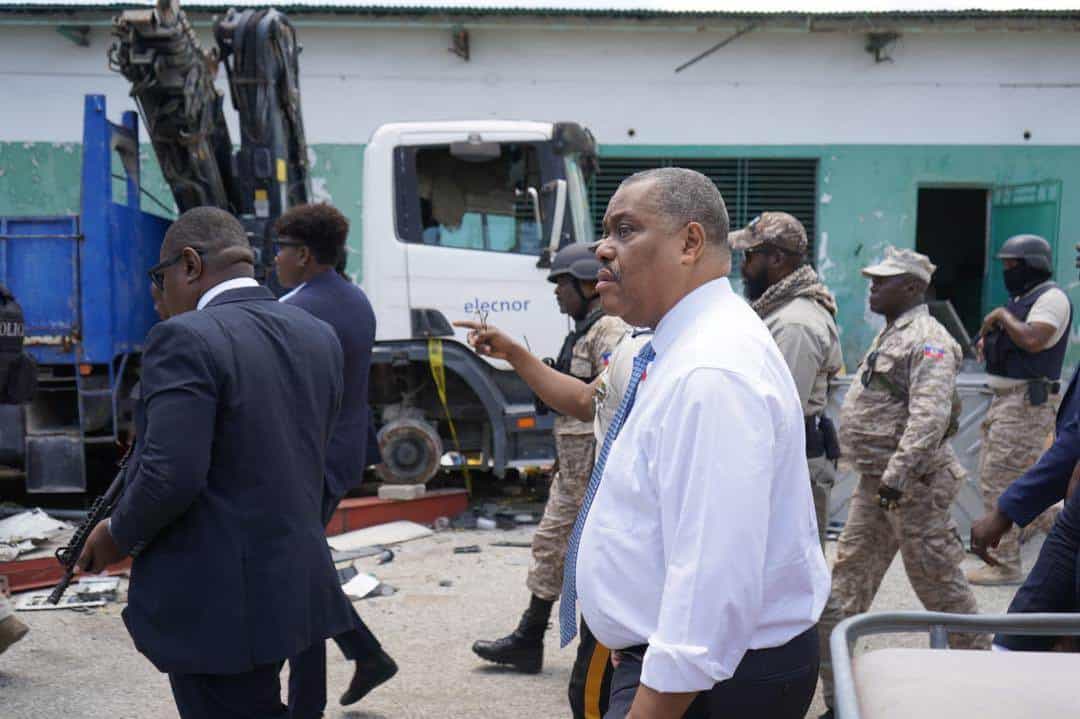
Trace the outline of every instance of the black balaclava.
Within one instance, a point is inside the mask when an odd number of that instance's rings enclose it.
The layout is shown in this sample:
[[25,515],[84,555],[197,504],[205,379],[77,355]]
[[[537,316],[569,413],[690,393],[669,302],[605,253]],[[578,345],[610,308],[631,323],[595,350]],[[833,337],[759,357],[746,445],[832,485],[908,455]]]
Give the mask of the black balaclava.
[[1032,288],[1050,278],[1051,274],[1047,271],[1030,267],[1025,261],[1020,261],[1016,266],[1010,269],[1005,269],[1003,273],[1004,282],[1009,296],[1016,297],[1024,294]]

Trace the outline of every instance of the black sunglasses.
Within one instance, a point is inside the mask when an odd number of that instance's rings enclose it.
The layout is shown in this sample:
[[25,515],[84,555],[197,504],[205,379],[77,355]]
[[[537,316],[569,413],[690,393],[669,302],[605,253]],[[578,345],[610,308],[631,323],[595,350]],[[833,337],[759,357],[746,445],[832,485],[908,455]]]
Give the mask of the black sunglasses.
[[[160,291],[164,292],[164,270],[180,262],[183,257],[184,250],[182,250],[172,257],[156,264],[148,270],[148,275],[153,285]],[[193,249],[200,257],[204,257],[208,252],[204,248],[187,247],[183,249]]]
[[273,241],[272,246],[274,255],[277,255],[280,251],[282,247],[296,247],[305,246],[305,243],[299,241],[285,240],[279,240],[281,239]]

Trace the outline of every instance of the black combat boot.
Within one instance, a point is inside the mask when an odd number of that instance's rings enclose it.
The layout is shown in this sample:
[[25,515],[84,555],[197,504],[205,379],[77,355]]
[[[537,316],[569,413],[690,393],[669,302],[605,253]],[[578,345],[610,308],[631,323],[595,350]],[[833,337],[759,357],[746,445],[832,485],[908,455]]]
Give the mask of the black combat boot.
[[518,626],[510,635],[493,641],[477,641],[473,646],[473,651],[482,658],[489,661],[510,666],[520,672],[533,674],[541,672],[543,655],[543,637],[546,630],[554,602],[533,596],[528,609],[524,613]]

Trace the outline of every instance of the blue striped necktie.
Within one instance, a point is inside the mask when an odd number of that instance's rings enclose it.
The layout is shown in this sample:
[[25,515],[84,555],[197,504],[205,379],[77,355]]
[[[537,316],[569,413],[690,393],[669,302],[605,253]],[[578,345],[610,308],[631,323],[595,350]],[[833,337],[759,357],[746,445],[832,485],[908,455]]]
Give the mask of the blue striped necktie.
[[577,635],[576,608],[576,567],[579,545],[586,518],[599,486],[610,450],[633,406],[638,386],[644,374],[645,368],[656,357],[650,341],[644,345],[634,360],[632,373],[622,400],[610,424],[599,452],[577,517],[568,543],[564,566],[564,580],[559,609],[561,646],[565,647]]

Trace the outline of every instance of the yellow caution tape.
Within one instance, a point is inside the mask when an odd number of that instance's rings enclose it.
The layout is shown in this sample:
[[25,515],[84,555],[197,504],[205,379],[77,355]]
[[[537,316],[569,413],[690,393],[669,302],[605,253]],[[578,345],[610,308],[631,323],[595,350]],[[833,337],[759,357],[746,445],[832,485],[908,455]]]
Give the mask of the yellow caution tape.
[[[456,451],[462,457],[462,453],[455,426],[448,407],[443,349],[443,340],[436,338],[430,338],[428,342],[429,362],[439,398],[444,410]],[[465,479],[467,492],[471,497],[472,493],[471,476],[466,463],[462,467]]]

